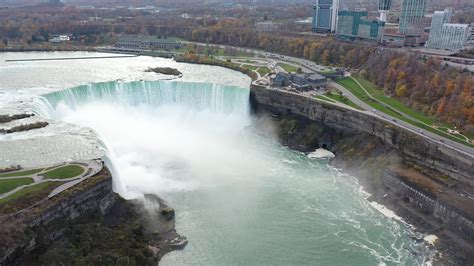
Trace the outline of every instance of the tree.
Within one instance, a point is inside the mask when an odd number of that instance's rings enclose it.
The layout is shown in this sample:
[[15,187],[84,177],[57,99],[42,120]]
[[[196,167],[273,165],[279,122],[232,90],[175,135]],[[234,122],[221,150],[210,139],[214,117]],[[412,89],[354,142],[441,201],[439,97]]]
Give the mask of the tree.
[[325,65],[329,65],[330,59],[330,53],[328,49],[325,49],[322,55],[322,63]]
[[437,114],[439,115],[444,113],[446,109],[447,100],[446,97],[443,97],[439,105],[437,110]]
[[397,87],[396,92],[396,96],[401,97],[405,97],[407,94],[407,86],[404,84],[399,84]]

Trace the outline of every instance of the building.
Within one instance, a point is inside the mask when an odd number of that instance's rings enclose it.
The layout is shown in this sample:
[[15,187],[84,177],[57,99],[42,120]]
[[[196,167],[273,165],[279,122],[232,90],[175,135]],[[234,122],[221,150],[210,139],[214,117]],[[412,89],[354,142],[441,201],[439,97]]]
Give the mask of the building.
[[474,45],[474,22],[472,22],[470,26],[471,30],[471,31],[470,35],[468,39],[468,45]]
[[409,36],[421,36],[423,32],[423,20],[425,13],[426,8],[427,0],[403,0],[402,4],[402,8],[400,18],[399,33]]
[[390,11],[391,7],[392,0],[379,0],[378,10],[380,14],[380,18],[378,19],[381,21],[386,22],[387,18],[387,13]]
[[69,41],[71,39],[69,35],[54,35],[56,36],[52,36],[49,40],[49,42],[54,43],[59,43]]
[[115,45],[115,48],[133,50],[145,50],[168,49],[177,49],[181,48],[182,44],[174,39],[170,38],[143,37],[135,36],[121,36]]
[[384,33],[383,36],[382,40],[382,44],[387,46],[390,47],[403,47],[405,44],[406,40],[406,36],[401,34],[395,33]]
[[312,28],[313,32],[317,32],[326,33],[335,32],[336,30],[338,9],[339,0],[316,0],[316,4],[313,7],[313,19]]
[[471,31],[471,30],[468,24],[451,24],[451,19],[453,15],[451,10],[447,9],[443,11],[437,11],[433,13],[429,39],[425,48],[441,50],[446,50],[456,52],[462,49],[467,44]]
[[380,42],[382,38],[384,29],[385,23],[384,21],[376,20],[371,20],[367,19],[368,13],[367,11],[352,11],[344,10],[338,12],[337,35],[338,37],[344,39],[360,39]]
[[460,51],[467,43],[471,30],[468,24],[454,24],[446,23],[442,25],[441,30],[436,30],[440,33],[438,33],[432,37],[431,34],[428,42],[425,46],[430,49],[446,50],[454,52]]
[[255,24],[256,28],[258,31],[269,32],[277,31],[279,27],[279,25],[270,21],[266,21],[262,22],[259,22]]
[[313,89],[318,88],[325,85],[327,81],[327,78],[318,74],[314,73],[298,74],[289,74],[280,72],[275,75],[271,78],[271,83],[273,87],[285,87],[289,86],[293,87],[297,90],[306,91]]

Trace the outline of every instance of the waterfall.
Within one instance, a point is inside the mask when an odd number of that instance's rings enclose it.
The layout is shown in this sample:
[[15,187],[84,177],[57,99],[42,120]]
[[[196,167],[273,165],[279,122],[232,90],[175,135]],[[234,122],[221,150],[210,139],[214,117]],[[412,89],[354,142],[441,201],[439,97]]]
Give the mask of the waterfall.
[[[197,157],[196,165],[202,164],[199,157],[206,150],[212,149],[214,145],[219,146],[218,152],[226,152],[235,148],[231,139],[236,139],[250,122],[249,107],[249,89],[205,83],[197,83],[170,81],[139,81],[129,82],[114,81],[84,85],[43,95],[33,101],[33,110],[40,116],[57,121],[61,121],[93,129],[96,133],[87,136],[75,131],[67,133],[81,136],[94,142],[104,155],[103,159],[114,175],[114,190],[125,197],[134,197],[148,191],[146,187],[137,188],[133,179],[140,175],[148,182],[159,182],[159,188],[179,189],[185,186],[178,181],[159,176],[164,169],[156,166],[173,160],[186,161],[188,157]],[[209,163],[218,159],[208,159]]]
[[245,115],[249,113],[249,89],[241,88],[233,86],[225,86],[208,83],[197,83],[173,81],[136,81],[132,82],[113,81],[107,82],[89,84],[46,94],[36,101],[34,111],[41,116],[51,118],[58,118],[57,110],[58,104],[63,104],[74,110],[82,105],[95,101],[100,101],[111,102],[122,105],[156,105],[176,104],[192,108],[198,111],[206,110],[217,113],[236,113]]

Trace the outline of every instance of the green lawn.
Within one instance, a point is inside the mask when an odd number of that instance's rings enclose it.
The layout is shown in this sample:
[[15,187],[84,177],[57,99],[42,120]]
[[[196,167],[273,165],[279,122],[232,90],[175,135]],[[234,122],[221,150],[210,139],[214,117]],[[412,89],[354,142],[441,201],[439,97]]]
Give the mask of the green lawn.
[[74,177],[79,175],[83,173],[84,169],[80,166],[76,165],[68,165],[53,170],[45,173],[42,175],[47,179],[65,179]]
[[258,62],[257,61],[247,60],[249,59],[245,60],[246,63],[253,64],[258,64]]
[[6,193],[15,189],[18,187],[25,185],[27,185],[33,183],[33,180],[30,178],[19,178],[15,179],[1,179],[0,182],[0,194]]
[[435,123],[435,121],[433,118],[429,117],[418,111],[403,104],[403,103],[392,97],[386,96],[383,90],[377,88],[374,84],[367,80],[359,76],[353,77],[375,98],[388,105],[399,111],[408,115],[426,124],[431,125]]
[[342,103],[351,107],[359,110],[363,110],[362,108],[350,100],[346,97],[338,93],[333,93],[329,92],[325,94],[325,96],[334,100],[338,102]]
[[282,67],[285,71],[290,72],[297,72],[298,67],[284,63],[278,63],[278,65]]
[[387,107],[376,101],[370,98],[364,90],[351,78],[345,78],[337,79],[337,83],[343,86],[350,91],[357,97],[366,103],[373,108],[378,110],[398,119],[399,119],[423,129],[444,137],[471,147],[474,147],[474,145],[468,143],[463,139],[454,136],[440,131],[433,128],[425,124],[407,118],[402,115],[396,110],[390,107]]
[[246,68],[254,71],[257,70],[258,67],[250,65],[242,65],[243,68]]
[[336,71],[332,70],[322,70],[324,71],[319,71],[319,74],[323,74],[321,75],[326,74],[327,75],[332,74],[336,74]]
[[0,177],[14,177],[23,176],[32,175],[40,172],[44,169],[42,167],[41,169],[37,169],[22,171],[14,172],[4,173],[0,174]]
[[1,204],[20,198],[25,195],[31,196],[39,192],[45,192],[44,190],[48,189],[49,190],[47,194],[48,194],[56,187],[63,183],[61,182],[44,182],[39,184],[24,188],[13,194],[5,198],[1,199],[0,200],[0,204]]
[[16,212],[29,207],[42,200],[46,198],[56,187],[60,186],[64,182],[44,182],[39,184],[34,185],[24,188],[13,194],[7,197],[0,200],[0,214],[8,214]]
[[319,95],[315,96],[315,98],[328,102],[335,103],[337,102],[333,100],[323,96]]
[[267,74],[271,72],[271,71],[268,67],[264,66],[266,67],[259,67],[257,70],[257,71],[261,76],[265,76]]

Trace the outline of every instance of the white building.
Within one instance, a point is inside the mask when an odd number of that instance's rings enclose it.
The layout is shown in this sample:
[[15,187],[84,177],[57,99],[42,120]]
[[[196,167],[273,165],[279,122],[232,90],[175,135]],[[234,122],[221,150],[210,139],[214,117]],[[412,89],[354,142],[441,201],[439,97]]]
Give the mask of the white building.
[[469,36],[471,32],[469,25],[465,24],[452,24],[450,23],[452,16],[452,11],[447,9],[443,11],[437,11],[433,14],[429,39],[426,45],[427,48],[432,49],[443,50],[447,50],[456,52],[462,49],[467,43]]
[[263,22],[259,22],[255,24],[256,27],[258,31],[270,32],[277,31],[279,27],[279,25],[270,21],[267,21]]
[[469,37],[468,40],[468,44],[470,45],[474,45],[474,22],[472,22],[470,28],[471,28],[471,32]]
[[70,36],[68,35],[57,35],[55,36],[51,36],[53,37],[49,39],[49,42],[54,43],[58,43],[65,42],[70,40]]

